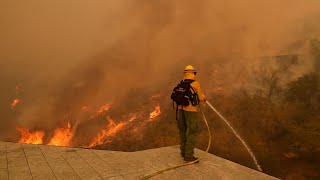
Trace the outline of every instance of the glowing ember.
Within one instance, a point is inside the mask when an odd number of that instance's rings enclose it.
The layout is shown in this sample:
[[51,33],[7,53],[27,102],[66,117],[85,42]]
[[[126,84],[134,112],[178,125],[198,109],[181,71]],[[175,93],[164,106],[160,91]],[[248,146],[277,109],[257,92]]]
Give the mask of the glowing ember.
[[48,144],[48,145],[63,146],[69,146],[70,142],[73,137],[73,136],[70,123],[68,123],[66,127],[61,128],[57,128],[54,133],[54,136],[53,136]]
[[14,109],[20,101],[19,99],[14,99],[11,105],[11,109]]
[[160,107],[158,104],[155,108],[155,111],[151,112],[150,115],[149,119],[151,120],[157,117],[161,114]]
[[158,94],[151,96],[151,100],[152,99],[160,98],[160,94]]
[[84,105],[86,106],[82,106],[81,109],[83,112],[88,112],[88,106]]
[[117,124],[109,117],[107,117],[108,121],[109,121],[109,125],[108,125],[107,129],[105,129],[101,130],[99,134],[91,141],[90,145],[85,148],[90,148],[97,145],[104,144],[108,142],[112,142],[110,140],[106,141],[104,140],[108,137],[116,135],[116,134],[124,128],[127,123],[123,122],[121,122]]
[[107,104],[106,104],[100,107],[97,112],[90,117],[90,118],[94,118],[94,117],[98,116],[104,112],[108,111],[112,104],[113,103],[109,103]]
[[102,112],[108,111],[112,104],[113,103],[109,103],[107,104],[106,104],[101,107],[100,108],[97,112],[99,114],[104,113]]
[[130,122],[131,122],[137,119],[136,115],[132,117],[129,121]]
[[217,91],[221,91],[220,92],[224,90],[224,88],[223,87],[219,87],[218,86]]
[[21,138],[19,139],[19,143],[36,144],[42,144],[44,135],[45,135],[45,132],[43,131],[35,131],[31,133],[29,130],[30,129],[24,128],[16,127],[17,131],[19,131],[21,135]]

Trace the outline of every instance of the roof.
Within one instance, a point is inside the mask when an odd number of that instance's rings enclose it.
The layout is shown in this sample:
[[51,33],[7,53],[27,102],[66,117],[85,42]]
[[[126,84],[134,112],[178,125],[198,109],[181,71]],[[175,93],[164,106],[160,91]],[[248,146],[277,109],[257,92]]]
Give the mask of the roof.
[[[180,157],[179,146],[173,146],[133,152],[126,152],[90,149],[62,147],[43,145],[36,145],[5,142],[0,142],[0,180],[11,179],[103,179],[130,180],[138,179],[162,169],[179,164],[184,163],[183,159]],[[212,179],[277,179],[273,177],[210,154],[209,154],[199,163],[168,171],[162,174],[156,176],[150,179],[204,179]],[[200,150],[196,149],[194,153],[198,156],[205,152]]]

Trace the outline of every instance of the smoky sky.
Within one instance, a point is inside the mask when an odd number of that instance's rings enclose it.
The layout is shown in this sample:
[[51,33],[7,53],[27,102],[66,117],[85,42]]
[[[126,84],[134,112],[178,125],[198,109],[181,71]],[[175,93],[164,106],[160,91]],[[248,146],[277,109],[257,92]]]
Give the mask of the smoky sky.
[[[170,92],[173,84],[181,78],[183,68],[188,64],[193,64],[199,69],[199,80],[203,82],[204,92],[211,92],[209,88],[222,82],[231,87],[239,87],[253,75],[258,58],[286,54],[303,54],[292,76],[312,70],[313,61],[308,54],[308,42],[312,39],[320,40],[320,27],[318,23],[320,16],[320,2],[316,0],[298,1],[299,0],[265,1],[245,0],[241,1],[233,0],[223,2],[216,0],[187,1],[169,0],[132,0],[86,1],[82,0],[56,1],[32,1],[2,0],[0,4],[0,72],[1,88],[0,93],[1,121],[1,131],[12,125],[19,124],[30,127],[49,129],[58,125],[66,111],[77,111],[82,105],[90,105],[94,106],[119,99],[124,103],[129,103],[122,98],[135,88],[148,95],[164,92]],[[12,111],[9,103],[16,97],[21,98],[21,109]],[[213,72],[223,72],[220,76]],[[231,66],[220,65],[226,62]],[[21,87],[17,93],[16,86]]]

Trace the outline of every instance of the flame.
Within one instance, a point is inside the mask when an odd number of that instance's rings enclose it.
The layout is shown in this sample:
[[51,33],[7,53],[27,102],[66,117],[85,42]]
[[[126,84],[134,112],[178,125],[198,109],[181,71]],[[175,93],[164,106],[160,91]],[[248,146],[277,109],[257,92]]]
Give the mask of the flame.
[[58,128],[55,130],[54,135],[51,139],[48,145],[63,146],[69,146],[70,142],[73,137],[72,131],[71,130],[71,126],[69,122],[68,123],[66,127]]
[[31,133],[28,128],[24,128],[16,127],[16,130],[20,132],[21,136],[20,140],[19,138],[19,143],[36,144],[42,144],[44,135],[45,135],[45,132],[43,131],[35,131]]
[[[131,133],[135,134],[137,133],[153,120],[159,116],[160,116],[161,112],[160,107],[160,105],[158,105],[156,106],[154,111],[150,113],[149,118],[149,120],[148,120],[137,122],[136,127],[134,127],[130,129]],[[130,122],[132,121],[134,120],[130,120]]]
[[133,117],[129,119],[129,122],[131,122],[137,119],[137,116],[135,114]]
[[101,130],[99,134],[91,141],[90,145],[85,148],[90,148],[97,145],[104,144],[112,141],[109,140],[107,141],[104,140],[108,137],[114,136],[115,135],[124,128],[127,124],[128,123],[122,122],[121,122],[117,124],[108,116],[107,118],[109,122],[109,123],[106,129]]
[[91,141],[90,145],[89,145],[84,148],[90,148],[97,145],[103,144],[104,142],[103,140],[105,139],[107,132],[107,131],[108,130],[105,129],[101,130],[97,136]]
[[14,99],[11,105],[11,109],[14,109],[20,101],[20,100],[16,98],[17,99]]
[[[86,148],[91,148],[98,145],[103,144],[111,143],[112,138],[121,132],[126,131],[137,135],[136,137],[142,138],[142,134],[138,132],[155,119],[161,114],[160,105],[156,104],[153,111],[148,111],[150,112],[149,117],[145,117],[146,114],[144,112],[140,112],[130,113],[126,121],[116,122],[107,115],[106,119],[108,123],[106,127],[104,128],[94,137]],[[62,146],[70,146],[72,140],[74,136],[75,128],[76,130],[77,125],[76,123],[71,125],[69,121],[64,127],[59,127],[55,129],[53,135],[47,144],[49,145]],[[42,144],[44,135],[45,135],[44,131],[36,131],[32,133],[29,132],[29,129],[21,128],[16,128],[21,134],[22,138],[18,141],[20,142],[36,144]],[[97,116],[104,116],[107,114],[105,112],[109,110],[112,104],[112,102],[104,105],[93,111],[88,105],[84,104],[81,108],[82,113],[87,113],[91,115],[90,119]],[[65,115],[65,119],[71,118],[71,111]],[[19,103],[19,99],[15,99],[13,107]],[[151,98],[158,98],[159,96],[158,94]]]
[[123,127],[128,123],[122,122],[121,122],[117,124],[115,124],[113,120],[112,120],[108,117],[111,127],[110,126],[106,134],[108,136],[113,136],[118,133],[122,128],[123,130]]
[[102,114],[104,112],[108,111],[110,108],[112,104],[112,102],[110,103],[108,103],[100,107],[95,114],[94,114],[89,118],[91,119]]
[[[149,118],[149,120],[141,121],[136,124],[136,127],[134,127],[130,129],[131,133],[135,134],[145,127],[145,126],[151,122],[161,114],[160,105],[158,105],[156,106],[154,111],[150,113]],[[131,120],[130,121],[131,123]]]
[[102,112],[108,111],[112,104],[113,103],[109,103],[107,104],[106,104],[99,108],[100,109],[96,112],[99,114],[104,113]]
[[150,120],[154,119],[160,115],[161,114],[160,107],[158,104],[157,106],[156,106],[154,111],[150,113],[150,117],[149,118]]
[[84,112],[88,112],[89,109],[87,105],[85,105],[81,107],[81,110]]

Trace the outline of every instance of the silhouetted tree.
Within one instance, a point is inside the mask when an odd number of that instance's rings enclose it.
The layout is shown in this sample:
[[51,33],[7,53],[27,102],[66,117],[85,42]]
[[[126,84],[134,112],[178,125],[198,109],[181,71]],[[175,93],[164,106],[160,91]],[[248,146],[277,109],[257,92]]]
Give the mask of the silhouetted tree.
[[315,73],[309,73],[299,78],[295,81],[290,82],[285,93],[285,98],[288,102],[292,102],[305,105],[305,107],[309,107],[307,108],[313,107],[317,104],[319,103],[319,98],[320,92],[319,94],[320,87],[319,85],[320,81],[319,76]]
[[273,97],[279,93],[280,92],[279,79],[278,74],[279,76],[279,70],[271,67],[272,66],[264,66],[260,71],[257,77],[257,82],[259,87],[257,91],[258,93],[268,98],[269,102],[271,102],[273,101]]

